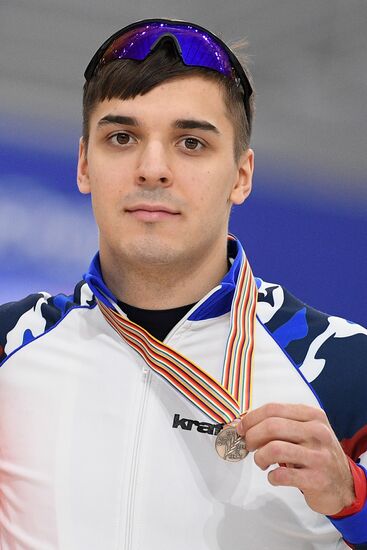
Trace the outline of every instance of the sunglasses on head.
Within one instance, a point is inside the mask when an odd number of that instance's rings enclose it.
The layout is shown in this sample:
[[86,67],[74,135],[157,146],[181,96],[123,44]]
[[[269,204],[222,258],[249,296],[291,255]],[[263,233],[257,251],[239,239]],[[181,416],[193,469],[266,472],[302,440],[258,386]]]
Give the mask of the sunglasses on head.
[[114,60],[121,59],[130,59],[140,61],[144,60],[160,46],[165,41],[170,41],[184,64],[188,66],[208,68],[222,74],[233,81],[242,88],[245,110],[248,122],[251,123],[249,99],[253,91],[248,78],[241,64],[227,45],[211,32],[202,27],[188,22],[165,19],[146,19],[127,26],[115,33],[103,43],[94,55],[83,74],[88,83],[98,69]]

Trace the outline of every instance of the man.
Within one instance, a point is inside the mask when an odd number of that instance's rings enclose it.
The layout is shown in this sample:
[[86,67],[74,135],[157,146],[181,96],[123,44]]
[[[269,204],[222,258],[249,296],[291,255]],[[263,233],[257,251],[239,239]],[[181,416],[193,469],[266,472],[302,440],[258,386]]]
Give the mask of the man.
[[218,549],[314,549],[367,548],[366,461],[367,438],[365,396],[366,331],[361,327],[311,309],[278,285],[254,279],[239,241],[227,236],[230,207],[244,203],[251,190],[254,156],[249,146],[253,109],[253,93],[248,74],[224,43],[203,28],[188,23],[165,20],[148,20],[130,25],[112,36],[96,53],[85,72],[83,137],[80,141],[78,183],[81,193],[90,193],[100,236],[100,250],[72,296],[35,294],[19,302],[3,306],[0,311],[1,379],[0,387],[1,549]]

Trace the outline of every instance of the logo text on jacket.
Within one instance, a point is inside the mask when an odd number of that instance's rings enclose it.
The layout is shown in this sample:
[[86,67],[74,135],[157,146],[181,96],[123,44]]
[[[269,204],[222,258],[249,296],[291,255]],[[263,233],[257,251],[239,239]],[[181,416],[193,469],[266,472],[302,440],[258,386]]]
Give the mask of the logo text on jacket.
[[201,422],[194,420],[184,418],[180,418],[180,414],[175,414],[173,420],[172,428],[180,428],[186,430],[191,431],[194,425],[196,427],[198,432],[207,434],[212,435],[216,435],[223,429],[223,424],[213,424],[205,422]]

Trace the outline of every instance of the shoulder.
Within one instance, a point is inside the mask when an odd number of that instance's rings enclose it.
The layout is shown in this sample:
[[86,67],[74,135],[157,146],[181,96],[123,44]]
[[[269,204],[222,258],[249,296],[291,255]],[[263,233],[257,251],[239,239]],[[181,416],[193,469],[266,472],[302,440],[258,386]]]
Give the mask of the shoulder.
[[95,299],[87,284],[83,280],[76,285],[73,295],[60,294],[53,296],[45,292],[34,293],[20,300],[0,305],[0,365],[12,353],[54,327],[57,324],[67,315],[70,310],[79,307],[93,307],[95,304]]
[[367,410],[365,406],[365,388],[367,384],[367,329],[345,319],[316,310],[295,297],[282,286],[258,280],[258,318],[275,340],[288,356],[305,380],[317,394],[337,434],[340,439],[349,439],[359,432],[367,430]]
[[[348,349],[348,355],[353,354],[357,360],[358,352],[362,349],[366,349],[367,343],[367,330],[363,327],[348,320],[319,311],[297,298],[279,284],[268,283],[258,279],[258,299],[257,314],[260,321],[281,347],[289,354],[296,366],[301,367],[307,358],[319,358],[321,353],[335,355],[334,359],[339,360],[339,348]],[[315,379],[321,372],[320,367],[311,371],[308,364],[308,369],[304,369],[304,374],[308,381]]]

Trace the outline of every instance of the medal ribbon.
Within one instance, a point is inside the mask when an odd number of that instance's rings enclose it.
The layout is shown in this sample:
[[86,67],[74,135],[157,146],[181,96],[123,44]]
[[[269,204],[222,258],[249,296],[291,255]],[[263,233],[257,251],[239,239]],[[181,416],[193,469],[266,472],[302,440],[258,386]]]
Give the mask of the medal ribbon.
[[[114,329],[143,359],[150,368],[162,377],[214,421],[225,424],[231,422],[250,406],[251,396],[251,374],[254,345],[254,329],[257,295],[257,287],[246,257],[242,251],[242,259],[232,305],[231,312],[230,330],[226,347],[222,384],[216,380],[202,368],[175,350],[155,338],[146,330],[97,299],[98,305],[106,320]],[[230,240],[235,238],[229,235]]]
[[227,343],[224,364],[222,384],[227,389],[240,405],[241,413],[248,410],[251,405],[251,400],[252,364],[254,348],[254,337],[257,297],[257,286],[252,271],[243,251],[242,252],[241,265],[238,277],[231,310],[230,332]]

